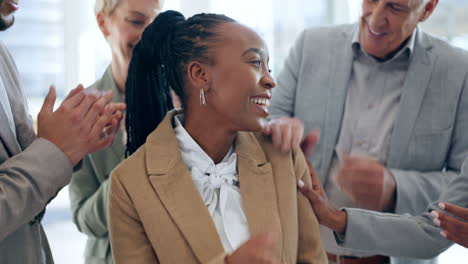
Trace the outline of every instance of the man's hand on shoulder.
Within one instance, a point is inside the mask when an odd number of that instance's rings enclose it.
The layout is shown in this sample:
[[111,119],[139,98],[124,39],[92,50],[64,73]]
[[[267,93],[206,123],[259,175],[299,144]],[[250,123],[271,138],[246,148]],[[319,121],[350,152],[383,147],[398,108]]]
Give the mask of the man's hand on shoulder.
[[299,146],[303,136],[304,132],[304,127],[303,123],[300,119],[296,118],[286,117],[281,117],[276,119],[270,120],[265,126],[263,132],[264,135],[271,136],[274,146],[283,152],[288,152],[292,149]]

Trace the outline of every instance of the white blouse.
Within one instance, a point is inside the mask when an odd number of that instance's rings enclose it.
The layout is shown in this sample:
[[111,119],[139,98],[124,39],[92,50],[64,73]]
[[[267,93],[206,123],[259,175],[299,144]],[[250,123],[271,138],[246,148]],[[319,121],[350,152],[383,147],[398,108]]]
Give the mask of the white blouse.
[[192,178],[195,185],[207,207],[215,225],[224,249],[226,253],[231,253],[235,250],[243,243],[249,239],[249,233],[247,221],[242,205],[242,201],[239,186],[239,179],[237,169],[237,156],[232,145],[224,158],[219,164],[215,164],[212,160],[187,132],[183,126],[183,115],[178,115],[174,118],[176,126],[175,129],[175,134],[178,141],[182,159],[191,172]]

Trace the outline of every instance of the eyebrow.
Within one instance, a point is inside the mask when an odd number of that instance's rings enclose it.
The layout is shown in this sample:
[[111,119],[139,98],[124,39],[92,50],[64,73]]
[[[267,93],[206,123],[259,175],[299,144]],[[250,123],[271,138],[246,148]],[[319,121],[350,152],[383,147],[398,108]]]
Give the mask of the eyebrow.
[[256,53],[262,57],[262,58],[265,57],[265,53],[262,49],[256,48],[250,48],[248,49],[241,55],[244,56],[249,53],[252,52]]
[[147,16],[147,15],[138,11],[131,10],[128,12],[132,15],[142,16],[146,18]]

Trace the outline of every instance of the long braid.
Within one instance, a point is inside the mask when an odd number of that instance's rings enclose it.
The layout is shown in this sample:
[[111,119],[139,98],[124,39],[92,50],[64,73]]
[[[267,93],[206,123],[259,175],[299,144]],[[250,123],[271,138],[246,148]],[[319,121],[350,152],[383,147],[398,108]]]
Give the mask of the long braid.
[[236,21],[224,15],[208,14],[202,14],[196,15],[186,20],[183,15],[175,11],[167,11],[160,14],[145,30],[139,43],[135,46],[129,68],[128,77],[126,84],[126,101],[127,105],[126,118],[127,140],[127,155],[131,155],[141,146],[145,143],[147,137],[159,124],[164,118],[167,112],[173,108],[171,89],[178,95],[184,107],[187,98],[184,91],[186,65],[191,61],[195,60],[210,63],[210,57],[207,51],[220,39],[214,29],[218,24]]

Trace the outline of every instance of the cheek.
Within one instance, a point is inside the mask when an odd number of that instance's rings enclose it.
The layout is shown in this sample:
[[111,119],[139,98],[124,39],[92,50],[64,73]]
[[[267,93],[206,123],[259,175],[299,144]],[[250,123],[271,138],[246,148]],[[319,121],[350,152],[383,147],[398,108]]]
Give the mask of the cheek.
[[120,39],[120,43],[125,46],[127,46],[130,42],[131,44],[132,36],[131,31],[128,27],[126,28],[122,28],[120,32],[119,31]]
[[122,34],[125,34],[125,39],[128,43],[135,44],[141,37],[144,28],[142,29],[141,30],[130,26],[126,31],[126,32]]

